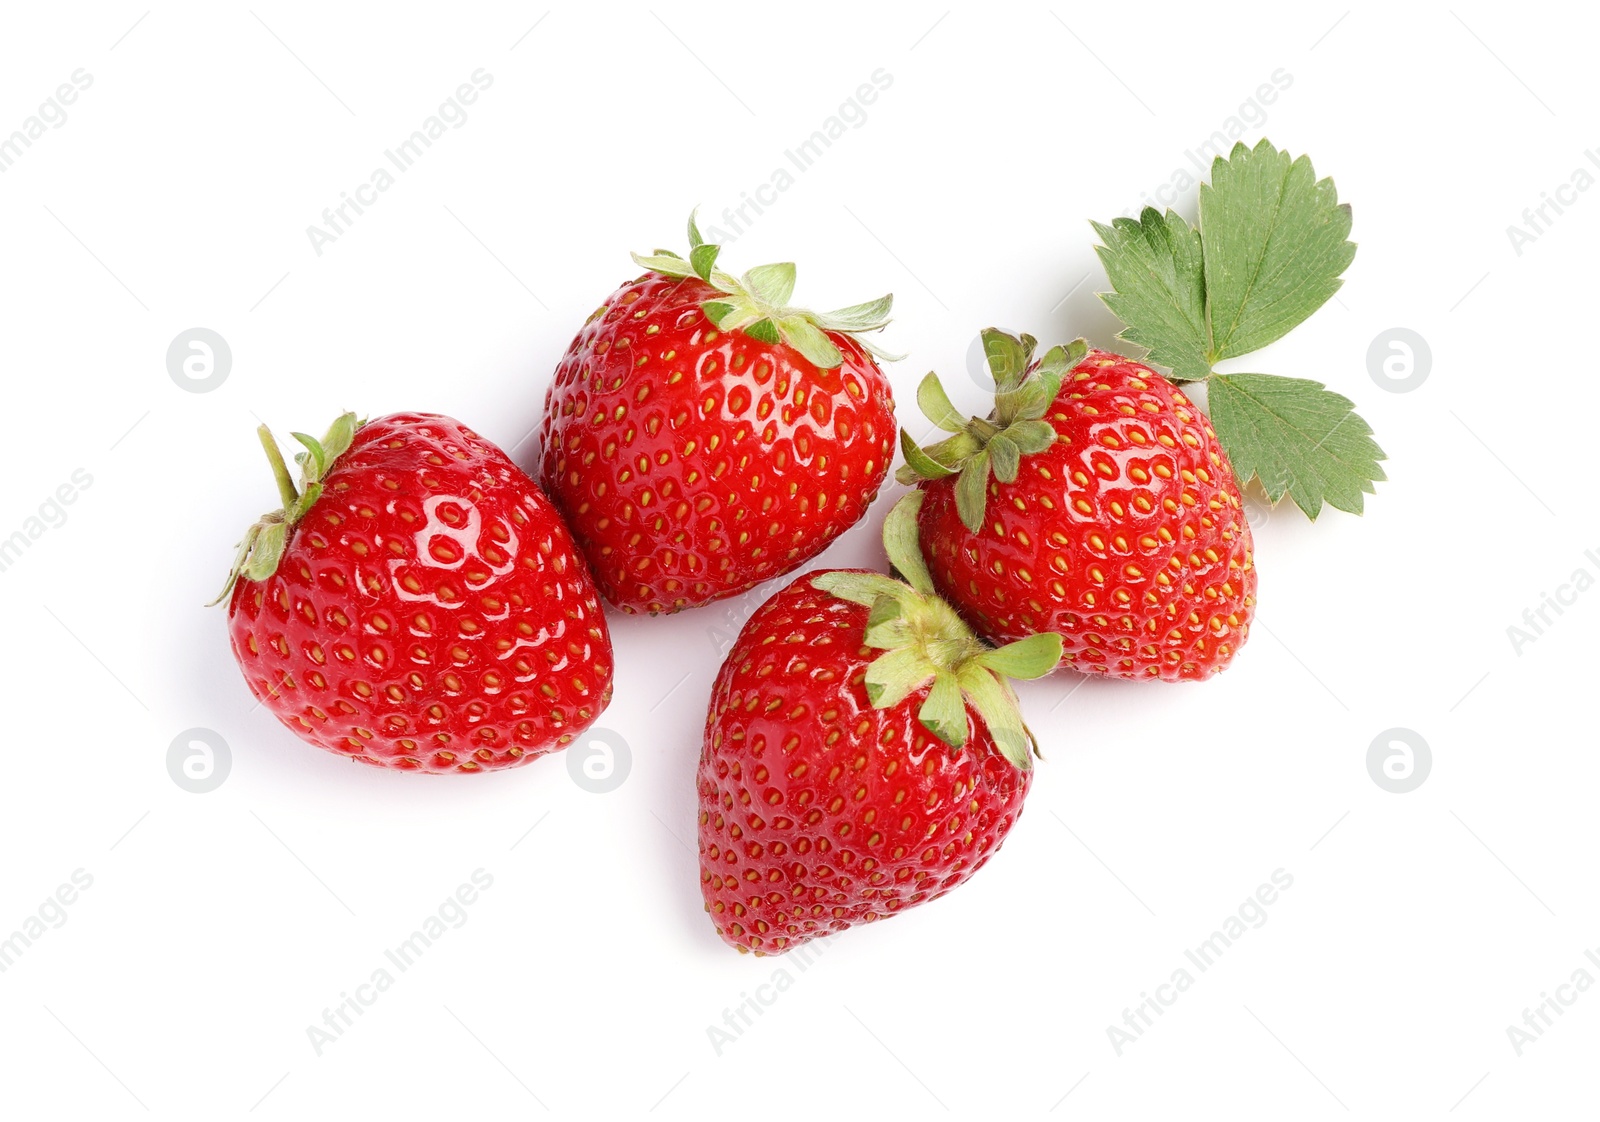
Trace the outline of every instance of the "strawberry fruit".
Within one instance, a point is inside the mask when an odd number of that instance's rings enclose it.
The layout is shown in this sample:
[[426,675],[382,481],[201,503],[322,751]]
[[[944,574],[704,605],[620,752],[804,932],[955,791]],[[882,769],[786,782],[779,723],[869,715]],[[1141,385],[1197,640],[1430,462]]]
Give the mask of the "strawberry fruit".
[[225,589],[233,651],[253,694],[287,726],[314,745],[369,765],[424,772],[478,772],[517,766],[567,744],[598,717],[610,700],[613,660],[606,622],[586,565],[550,502],[500,449],[449,417],[403,412],[362,423],[352,413],[341,416],[320,441],[299,433],[302,480],[297,489],[266,426],[259,430],[285,505],[249,529]]
[[1175,385],[1148,367],[1118,355],[1089,350],[1081,340],[1032,360],[1035,340],[989,329],[983,339],[997,387],[996,406],[987,418],[960,418],[933,373],[921,385],[918,399],[928,417],[951,436],[923,450],[904,431],[902,481],[917,482],[928,495],[920,514],[921,541],[936,587],[979,633],[998,643],[1052,631],[1065,639],[1063,664],[1084,672],[1131,679],[1202,680],[1229,664],[1248,634],[1257,588],[1251,533],[1234,473],[1206,417]]
[[1018,817],[1031,779],[1028,734],[1007,678],[1040,677],[1060,659],[1060,637],[1042,634],[996,650],[980,642],[934,591],[916,544],[919,493],[912,492],[890,513],[883,532],[890,559],[907,582],[870,572],[839,570],[808,574],[778,592],[753,614],[729,653],[713,688],[698,776],[701,882],[706,905],[721,938],[737,950],[772,954],[935,899],[968,879],[993,855]]
[[891,296],[823,315],[787,306],[796,279],[793,263],[760,266],[736,278],[714,267],[720,247],[704,243],[691,215],[689,260],[663,250],[634,259],[649,272],[619,288],[583,327],[560,362],[547,395],[542,430],[541,478],[587,556],[604,597],[625,612],[667,613],[727,597],[795,569],[860,520],[877,494],[893,459],[894,420],[891,388],[872,355],[885,356],[861,337],[887,324]]

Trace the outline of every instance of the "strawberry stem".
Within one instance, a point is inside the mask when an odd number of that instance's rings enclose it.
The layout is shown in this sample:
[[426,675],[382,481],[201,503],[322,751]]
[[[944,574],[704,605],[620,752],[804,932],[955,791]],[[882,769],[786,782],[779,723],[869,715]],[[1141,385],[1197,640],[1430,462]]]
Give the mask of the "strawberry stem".
[[263,448],[272,467],[275,480],[280,493],[285,511],[293,510],[299,499],[299,495],[280,450],[268,427],[264,423],[258,427],[257,433]]
[[837,369],[845,359],[830,334],[848,336],[877,358],[893,361],[903,357],[885,352],[866,337],[888,325],[893,295],[823,314],[788,305],[795,285],[795,264],[787,262],[757,266],[738,278],[715,267],[721,247],[704,241],[692,211],[688,224],[690,255],[687,260],[664,248],[646,255],[632,254],[636,264],[665,276],[681,278],[698,277],[718,294],[701,305],[706,315],[722,332],[740,331],[767,344],[787,343],[819,369]]
[[955,751],[965,746],[968,728],[966,704],[970,702],[1002,755],[1021,770],[1031,766],[1032,735],[1022,721],[1016,695],[1006,678],[1033,679],[1047,674],[1061,662],[1062,636],[1052,633],[1038,634],[997,649],[984,644],[935,590],[920,548],[919,516],[925,494],[916,489],[900,499],[885,519],[883,540],[891,565],[905,580],[899,581],[875,572],[830,571],[813,578],[812,586],[839,598],[871,608],[862,642],[884,652],[868,665],[864,684],[871,704],[878,709],[894,706],[925,685],[929,691],[919,710],[919,719],[927,730]]
[[326,478],[342,455],[351,447],[357,432],[364,423],[355,413],[346,412],[338,417],[320,440],[298,433],[293,434],[308,450],[299,456],[301,479],[298,490],[277,444],[266,424],[258,426],[257,435],[271,465],[282,502],[282,509],[267,514],[250,527],[239,544],[226,584],[212,604],[220,603],[230,595],[241,577],[254,581],[264,581],[274,573],[287,546],[290,531],[318,502],[323,492]]

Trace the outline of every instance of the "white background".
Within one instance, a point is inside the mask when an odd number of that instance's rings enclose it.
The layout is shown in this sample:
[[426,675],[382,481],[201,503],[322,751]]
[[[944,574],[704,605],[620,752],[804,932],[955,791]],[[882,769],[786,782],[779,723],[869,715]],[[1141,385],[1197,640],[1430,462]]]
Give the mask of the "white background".
[[[0,938],[81,867],[94,883],[0,978],[0,1112],[12,1117],[278,1117],[741,1116],[1174,1117],[1199,1110],[1251,1118],[1572,1116],[1593,1105],[1600,995],[1589,991],[1518,1057],[1505,1031],[1600,948],[1593,699],[1600,595],[1586,593],[1519,655],[1505,631],[1600,548],[1593,506],[1592,355],[1570,347],[1592,320],[1598,192],[1589,192],[1518,256],[1505,232],[1600,144],[1592,109],[1592,24],[1534,22],[1496,6],[1191,5],[1119,15],[1111,6],[709,5],[352,9],[264,0],[261,6],[9,5],[0,30],[0,134],[17,127],[80,66],[94,84],[0,179],[6,445],[0,537],[18,529],[80,467],[94,483],[0,580],[7,743],[0,795]],[[701,913],[692,781],[709,683],[752,599],[661,620],[616,619],[617,697],[601,723],[628,743],[632,770],[610,794],[582,790],[559,755],[507,774],[441,779],[374,772],[303,745],[251,702],[210,599],[244,525],[277,501],[252,429],[318,430],[341,409],[445,411],[531,462],[547,376],[583,318],[633,270],[626,251],[682,244],[689,206],[716,221],[881,67],[893,85],[725,254],[732,266],[798,259],[800,301],[828,308],[895,291],[900,412],[933,366],[966,408],[981,404],[965,368],[984,324],[1115,345],[1087,223],[1136,207],[1281,67],[1293,81],[1247,135],[1310,154],[1353,206],[1359,251],[1338,300],[1244,367],[1319,379],[1354,399],[1392,458],[1365,518],[1330,512],[1314,526],[1287,504],[1256,525],[1261,607],[1252,640],[1221,679],[1181,688],[1057,678],[1024,691],[1048,753],[1018,828],[980,877],[939,903],[834,940],[812,967],[731,953]],[[319,257],[304,232],[480,66],[495,79],[469,114]],[[443,939],[318,1057],[306,1032],[480,867],[494,884]],[[1116,1053],[1106,1031],[1280,867],[1294,886],[1136,1042]],[[215,792],[192,795],[168,777],[168,744],[193,726],[215,730],[231,746],[232,772]],[[234,357],[224,385],[195,395],[168,377],[167,344],[195,325],[222,333]],[[1433,770],[1411,794],[1388,793],[1368,775],[1368,744],[1396,725],[1427,740]],[[1398,325],[1428,340],[1433,370],[1419,390],[1393,394],[1369,376],[1368,345]],[[783,968],[795,982],[719,1055],[706,1030]],[[893,487],[820,564],[877,564],[876,530]]]

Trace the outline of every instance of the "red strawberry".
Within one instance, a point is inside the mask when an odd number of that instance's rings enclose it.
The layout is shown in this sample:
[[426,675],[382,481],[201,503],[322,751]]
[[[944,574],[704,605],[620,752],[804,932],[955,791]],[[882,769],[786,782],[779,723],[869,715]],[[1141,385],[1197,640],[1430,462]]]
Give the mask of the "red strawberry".
[[981,634],[997,642],[1051,630],[1065,639],[1064,663],[1082,671],[1132,679],[1204,679],[1227,665],[1246,638],[1257,601],[1252,539],[1235,476],[1208,420],[1178,388],[1148,367],[1118,355],[1089,350],[1080,340],[1029,365],[1035,341],[990,330],[983,334],[997,382],[996,408],[987,419],[961,420],[931,373],[918,391],[925,413],[952,437],[922,450],[903,431],[904,481],[919,481],[928,497],[921,514],[921,541],[937,588]]
[[582,558],[549,501],[500,449],[449,417],[403,412],[360,424],[352,413],[341,416],[321,442],[300,434],[303,481],[297,491],[270,432],[260,429],[285,505],[250,528],[226,587],[233,650],[252,692],[289,728],[312,744],[374,766],[434,772],[491,770],[517,766],[567,744],[598,717],[610,700],[613,656],[604,616]]
[[737,279],[713,267],[719,247],[703,243],[691,216],[689,261],[665,251],[634,259],[651,271],[619,288],[579,332],[559,365],[546,397],[541,478],[580,542],[606,598],[626,612],[668,613],[729,596],[797,568],[864,516],[891,466],[894,423],[891,387],[858,335],[886,325],[892,297],[822,315],[787,306],[795,280],[794,264],[761,265]]
[[739,950],[773,954],[934,899],[969,879],[999,847],[1017,818],[1030,783],[1029,737],[1006,677],[1038,677],[1058,664],[1060,638],[1041,635],[997,650],[980,642],[934,591],[916,545],[917,492],[892,510],[883,532],[891,561],[910,583],[851,569],[808,574],[781,590],[753,614],[731,650],[714,685],[698,774],[701,880],[706,906],[722,939]]

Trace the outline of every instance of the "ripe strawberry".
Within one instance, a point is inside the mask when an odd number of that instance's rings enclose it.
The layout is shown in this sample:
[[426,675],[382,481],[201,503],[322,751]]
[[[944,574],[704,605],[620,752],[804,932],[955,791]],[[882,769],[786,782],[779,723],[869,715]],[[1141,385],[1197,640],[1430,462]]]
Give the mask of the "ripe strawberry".
[[786,306],[796,278],[793,263],[759,266],[738,279],[713,267],[720,247],[704,244],[691,215],[689,261],[663,250],[635,260],[650,271],[618,289],[590,318],[566,351],[548,391],[542,429],[541,478],[584,549],[605,597],[625,612],[668,613],[732,595],[797,568],[863,517],[891,466],[894,425],[891,386],[870,355],[888,357],[858,336],[887,324],[892,296],[824,315]]
[[246,533],[226,589],[233,652],[254,695],[305,741],[367,764],[407,770],[476,772],[517,766],[567,744],[598,717],[610,700],[613,656],[604,616],[582,558],[549,501],[500,449],[449,417],[403,412],[361,424],[353,414],[341,415],[321,442],[299,433],[303,479],[298,492],[268,430],[260,431],[285,507],[266,516]]
[[1060,637],[1042,634],[997,650],[980,642],[935,592],[916,545],[918,493],[912,492],[890,514],[883,533],[891,561],[910,583],[851,569],[808,574],[782,589],[752,615],[726,659],[714,685],[698,774],[701,881],[706,905],[721,938],[741,952],[774,953],[933,900],[970,878],[999,847],[1018,816],[1031,779],[1028,734],[1006,677],[1039,677],[1060,660]]
[[1065,639],[1064,664],[1081,671],[1131,679],[1202,680],[1226,666],[1248,636],[1257,584],[1251,537],[1235,476],[1208,420],[1176,386],[1146,366],[1115,354],[1088,350],[1081,340],[1030,363],[1035,341],[990,330],[983,334],[997,384],[996,408],[987,419],[962,420],[931,373],[918,392],[928,417],[953,436],[923,450],[904,431],[902,481],[919,483],[928,496],[921,513],[921,541],[937,588],[979,633],[997,642],[1049,630]]

